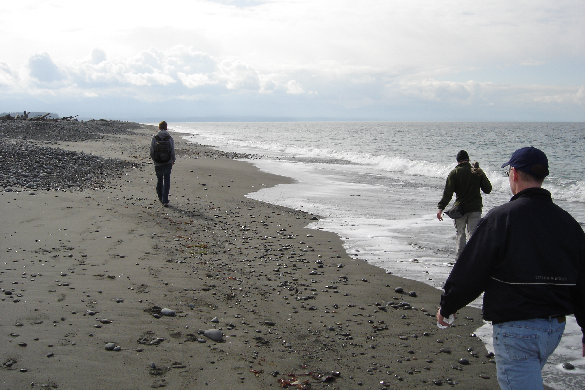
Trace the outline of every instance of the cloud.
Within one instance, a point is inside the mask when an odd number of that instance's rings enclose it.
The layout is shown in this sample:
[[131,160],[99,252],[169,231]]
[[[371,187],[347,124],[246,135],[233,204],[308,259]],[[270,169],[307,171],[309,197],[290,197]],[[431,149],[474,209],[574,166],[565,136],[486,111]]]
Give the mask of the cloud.
[[420,101],[438,102],[442,104],[459,105],[463,110],[465,106],[504,106],[517,107],[521,106],[548,107],[563,105],[578,107],[585,107],[585,86],[556,86],[532,84],[528,85],[520,84],[501,84],[490,82],[467,81],[461,82],[430,79],[408,80],[399,82],[397,86],[391,86],[387,88],[399,88],[401,96],[413,98]]
[[227,89],[232,90],[259,91],[260,86],[260,82],[258,74],[255,69],[239,60],[224,60],[219,65],[219,73],[218,77],[223,81]]
[[460,82],[450,81],[445,81],[433,79],[422,79],[420,80],[408,80],[400,81],[398,87],[403,95],[417,98],[429,101],[454,102],[468,104],[480,96],[480,91],[490,84],[483,84],[473,81]]
[[187,74],[183,72],[178,72],[177,74],[178,78],[183,85],[190,89],[194,89],[205,86],[212,85],[218,83],[209,76],[211,75],[200,73],[195,73]]
[[38,54],[31,57],[28,64],[30,71],[30,76],[42,83],[46,84],[50,84],[61,81],[66,77],[62,72],[53,62],[50,56],[46,53],[41,53],[43,54]]
[[91,56],[90,63],[96,65],[100,64],[106,60],[106,53],[102,50],[98,49],[94,49],[91,54]]
[[575,95],[575,100],[579,105],[584,106],[585,106],[585,85],[581,85],[583,86],[580,86],[576,94]]
[[552,104],[563,105],[573,105],[580,106],[585,110],[585,84],[576,88],[557,88],[551,89],[540,95],[535,96],[533,100],[536,103]]
[[287,84],[287,93],[293,95],[300,95],[305,93],[305,91],[302,86],[298,82],[294,80],[290,80]]
[[[571,118],[585,119],[583,108],[585,52],[583,3],[572,0],[539,0],[515,2],[496,0],[485,2],[414,0],[406,2],[371,0],[360,2],[353,0],[201,0],[135,5],[130,2],[106,0],[90,9],[90,18],[84,4],[71,0],[40,1],[23,0],[0,3],[0,42],[4,49],[0,56],[0,96],[46,97],[44,101],[74,101],[114,105],[108,102],[158,102],[161,107],[184,108],[197,101],[201,112],[261,110],[319,115],[377,115],[395,119],[394,112],[419,112],[421,116],[441,112],[454,116],[461,112],[479,112],[488,107],[508,106],[512,110],[532,106],[529,112],[556,117],[570,113]],[[108,28],[104,28],[103,20],[109,20]]]
[[212,2],[238,7],[251,7],[266,3],[266,1],[258,0],[209,0]]
[[130,84],[141,87],[163,86],[167,86],[176,82],[176,80],[171,76],[161,72],[154,71],[154,72],[133,73],[131,72],[125,74],[124,76],[126,81]]
[[435,75],[413,69],[385,72],[367,67],[346,66],[333,72],[302,67],[285,67],[266,72],[235,58],[218,58],[186,46],[169,47],[166,51],[148,50],[122,59],[112,58],[100,49],[94,49],[89,57],[73,65],[56,65],[48,54],[36,55],[29,59],[32,78],[17,80],[15,73],[5,64],[0,64],[0,83],[11,83],[13,91],[19,89],[38,96],[59,96],[63,100],[78,100],[77,105],[85,102],[110,106],[123,97],[126,106],[156,103],[179,116],[179,107],[188,111],[189,102],[197,102],[200,115],[245,115],[247,109],[250,115],[261,116],[263,112],[270,115],[319,117],[324,115],[331,116],[378,119],[386,117],[398,120],[401,114],[411,120],[423,119],[409,113],[424,109],[428,111],[425,115],[439,115],[445,119],[470,114],[487,115],[490,109],[511,110],[515,107],[542,107],[542,114],[554,112],[554,107],[578,107],[582,113],[585,90],[584,86],[556,86],[545,84],[499,83],[488,81],[450,79],[450,69],[444,69]]
[[0,86],[6,87],[11,86],[15,83],[15,76],[7,64],[0,62]]

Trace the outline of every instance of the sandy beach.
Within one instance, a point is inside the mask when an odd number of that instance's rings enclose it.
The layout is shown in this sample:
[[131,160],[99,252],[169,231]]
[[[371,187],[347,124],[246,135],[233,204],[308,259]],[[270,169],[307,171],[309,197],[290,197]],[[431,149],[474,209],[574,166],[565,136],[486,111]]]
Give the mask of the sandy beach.
[[104,186],[64,187],[59,190],[0,186],[0,263],[0,389],[140,389],[164,387],[171,389],[361,389],[422,389],[442,387],[465,389],[498,389],[494,361],[474,332],[482,323],[480,310],[468,308],[461,311],[452,329],[438,330],[434,315],[441,293],[433,287],[396,277],[345,253],[340,239],[335,234],[305,228],[317,216],[252,200],[244,196],[261,188],[287,182],[287,178],[260,172],[252,165],[205,146],[188,143],[174,132],[178,160],[173,169],[169,208],[161,207],[155,192],[156,177],[147,151],[155,128],[143,127],[84,140],[21,140],[39,146],[124,161],[119,170],[103,172]]

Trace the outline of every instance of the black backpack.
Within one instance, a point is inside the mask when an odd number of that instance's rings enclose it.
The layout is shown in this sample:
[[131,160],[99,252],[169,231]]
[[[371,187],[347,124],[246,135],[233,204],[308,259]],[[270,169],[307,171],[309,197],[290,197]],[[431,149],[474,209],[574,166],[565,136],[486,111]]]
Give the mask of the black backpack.
[[154,147],[153,160],[157,163],[165,163],[171,161],[171,138],[169,137],[161,138],[156,134]]

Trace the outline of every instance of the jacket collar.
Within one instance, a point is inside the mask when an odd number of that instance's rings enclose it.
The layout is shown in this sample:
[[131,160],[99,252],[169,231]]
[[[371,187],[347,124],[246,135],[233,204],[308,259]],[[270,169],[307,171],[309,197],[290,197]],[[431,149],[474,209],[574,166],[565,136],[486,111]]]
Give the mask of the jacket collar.
[[531,187],[533,188],[528,188],[521,191],[512,197],[510,201],[516,200],[517,199],[521,197],[532,198],[546,198],[546,200],[552,201],[552,199],[551,195],[549,191],[543,188],[535,187]]

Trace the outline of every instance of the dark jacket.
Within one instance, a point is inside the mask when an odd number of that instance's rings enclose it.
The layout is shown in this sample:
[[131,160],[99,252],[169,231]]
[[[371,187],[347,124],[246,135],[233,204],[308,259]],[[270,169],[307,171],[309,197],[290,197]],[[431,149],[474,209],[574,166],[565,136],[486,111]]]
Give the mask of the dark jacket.
[[575,314],[578,323],[583,330],[585,326],[585,234],[577,221],[568,213],[553,203],[549,192],[540,188],[529,188],[515,195],[510,202],[491,210],[479,223],[474,233],[461,254],[445,284],[441,302],[441,314],[446,317],[474,300],[483,292],[483,318],[494,323]]
[[[155,166],[160,166],[170,164],[174,164],[176,160],[175,156],[175,152],[174,141],[172,137],[168,131],[166,130],[160,130],[156,135],[152,137],[150,149],[150,156],[153,161]],[[164,138],[168,137],[170,138],[171,148],[171,158],[168,162],[160,163],[154,161],[154,149],[156,140],[154,139],[158,136],[160,138]]]
[[492,185],[482,169],[472,169],[470,162],[462,162],[457,165],[449,174],[447,178],[442,198],[438,204],[438,209],[444,210],[450,201],[454,192],[456,195],[456,199],[455,203],[462,206],[464,213],[473,212],[481,212],[483,204],[480,190],[487,194],[491,193]]

